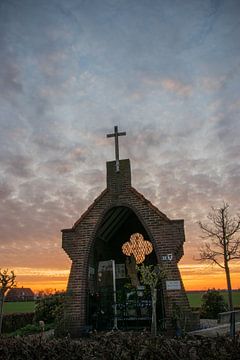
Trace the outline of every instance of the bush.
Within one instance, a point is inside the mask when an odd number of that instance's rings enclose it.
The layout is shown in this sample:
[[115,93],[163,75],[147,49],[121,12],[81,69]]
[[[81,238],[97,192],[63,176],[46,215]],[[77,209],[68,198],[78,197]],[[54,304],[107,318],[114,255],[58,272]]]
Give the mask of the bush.
[[[33,334],[41,333],[42,331],[42,329],[39,324],[29,324],[24,327],[19,329],[14,332],[10,333],[9,336],[25,336]],[[44,331],[46,331],[54,328],[52,324],[48,324],[44,327]]]
[[53,323],[57,320],[56,319],[63,316],[63,310],[65,298],[65,293],[57,293],[59,294],[50,295],[47,297],[37,300],[35,310],[35,321],[37,322],[41,320],[45,322],[46,323]]
[[130,359],[143,360],[174,360],[178,359],[191,360],[198,360],[202,359],[207,360],[239,360],[240,346],[240,340],[238,336],[235,340],[228,337],[204,338],[206,337],[186,337],[182,339],[168,338],[161,336],[152,337],[149,333],[124,332],[116,331],[92,336],[86,339],[72,340],[68,338],[60,339],[47,339],[37,335],[32,337],[14,338],[0,338],[0,360],[19,359],[17,360],[48,359],[61,360],[65,359],[72,360],[82,359],[87,360],[101,359],[110,360],[126,360]]
[[209,289],[202,297],[202,304],[200,312],[202,318],[213,319],[217,319],[219,313],[223,312],[227,310],[227,305],[223,297],[220,292],[214,289]]
[[39,333],[41,330],[39,325],[33,324],[29,324],[21,328],[10,334],[12,336],[24,336],[32,334]]
[[31,313],[17,313],[7,314],[3,316],[3,321],[2,332],[4,333],[8,333],[16,331],[16,330],[25,326],[33,323],[34,313],[30,312]]

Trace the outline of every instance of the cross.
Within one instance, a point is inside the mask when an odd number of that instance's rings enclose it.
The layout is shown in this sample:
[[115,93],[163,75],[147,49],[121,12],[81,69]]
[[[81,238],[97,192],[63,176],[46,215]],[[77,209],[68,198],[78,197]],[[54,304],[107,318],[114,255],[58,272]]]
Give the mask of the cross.
[[121,136],[125,136],[126,134],[126,132],[118,132],[118,126],[114,126],[114,133],[105,135],[109,138],[110,137],[115,137],[115,149],[116,165],[116,172],[119,172],[119,146],[118,137]]
[[123,244],[122,249],[122,251],[125,255],[130,256],[133,254],[135,258],[137,264],[141,263],[145,260],[145,256],[150,254],[153,250],[153,247],[150,241],[144,240],[144,239],[143,235],[139,233],[135,233],[133,234],[132,234],[129,241]]

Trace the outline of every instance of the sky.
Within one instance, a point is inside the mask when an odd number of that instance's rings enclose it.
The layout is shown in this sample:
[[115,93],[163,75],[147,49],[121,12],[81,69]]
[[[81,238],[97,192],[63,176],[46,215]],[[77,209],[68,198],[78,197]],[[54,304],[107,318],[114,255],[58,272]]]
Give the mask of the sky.
[[[20,0],[0,0],[0,7],[0,241],[0,268],[15,269],[19,286],[30,286],[34,289],[46,288],[65,289],[71,263],[61,247],[61,229],[70,227],[106,186],[105,177],[106,161],[115,159],[113,141],[106,138],[106,134],[113,131],[114,124],[128,135],[120,138],[120,158],[131,158],[132,185],[171,219],[184,219],[186,239],[184,247],[185,255],[179,264],[186,289],[207,289],[213,287],[226,288],[223,270],[196,261],[202,241],[198,221],[205,221],[212,206],[219,207],[227,200],[233,215],[239,213],[240,175],[239,159],[240,149],[240,40],[240,2],[236,0],[88,0]],[[233,288],[240,288],[239,261],[231,264]]]

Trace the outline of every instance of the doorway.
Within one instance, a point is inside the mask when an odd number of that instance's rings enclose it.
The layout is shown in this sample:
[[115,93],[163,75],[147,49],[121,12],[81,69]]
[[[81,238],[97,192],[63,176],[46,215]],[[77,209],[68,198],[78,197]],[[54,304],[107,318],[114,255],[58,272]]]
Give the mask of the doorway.
[[[142,284],[136,269],[136,259],[133,253],[128,256],[123,253],[123,245],[128,243],[133,234],[141,235],[144,240],[151,241],[149,235],[141,222],[132,209],[124,206],[118,206],[110,209],[105,215],[100,225],[97,230],[94,243],[89,260],[88,283],[87,306],[87,322],[90,327],[97,330],[108,330],[113,328],[114,324],[114,319],[117,317],[118,328],[123,330],[130,329],[135,329],[150,328],[151,322],[151,297],[150,290]],[[163,292],[160,284],[158,291],[157,314],[159,327],[163,325],[164,313]],[[152,244],[152,251],[148,255],[144,256],[144,265],[157,265],[157,258]],[[114,260],[115,267],[116,289],[116,307],[115,309],[113,279],[113,264],[112,260]]]

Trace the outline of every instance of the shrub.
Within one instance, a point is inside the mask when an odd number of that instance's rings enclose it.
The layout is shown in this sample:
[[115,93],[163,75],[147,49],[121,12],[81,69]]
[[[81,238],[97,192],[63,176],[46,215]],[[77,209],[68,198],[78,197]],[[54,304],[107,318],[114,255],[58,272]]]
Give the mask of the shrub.
[[[14,332],[10,333],[9,336],[23,336],[40,333],[42,332],[42,329],[39,324],[29,324],[19,329]],[[52,329],[54,329],[53,328],[52,324],[47,324],[44,329],[44,331],[46,331]]]
[[202,359],[209,360],[239,360],[240,346],[240,340],[237,336],[234,342],[233,338],[225,337],[208,338],[202,337],[187,337],[180,339],[172,338],[168,338],[161,336],[152,337],[149,333],[125,332],[117,331],[94,335],[86,339],[72,340],[70,338],[58,339],[47,339],[38,335],[29,337],[17,338],[0,338],[0,360],[15,359],[21,360],[44,359],[64,360],[62,359],[75,360],[79,359],[88,360],[99,359],[112,360],[125,360],[129,359],[144,360],[174,360],[178,359],[189,360],[198,360]]
[[3,333],[8,333],[16,331],[16,330],[25,326],[33,323],[34,313],[30,312],[31,313],[17,313],[7,314],[3,316],[3,328],[2,326]]
[[202,297],[201,316],[203,318],[213,319],[217,319],[218,313],[223,312],[227,310],[227,305],[223,297],[220,292],[214,289],[209,289]]
[[10,334],[12,336],[23,336],[32,334],[37,333],[39,333],[41,329],[40,329],[39,325],[33,324],[30,324],[26,325],[27,326],[21,328]]
[[37,300],[36,304],[35,313],[35,321],[37,322],[41,320],[45,322],[46,323],[51,323],[55,322],[57,318],[63,316],[63,309],[65,298],[65,293],[56,293],[58,294],[50,295],[47,297]]

